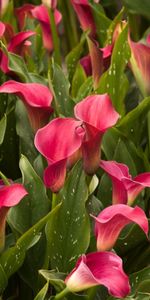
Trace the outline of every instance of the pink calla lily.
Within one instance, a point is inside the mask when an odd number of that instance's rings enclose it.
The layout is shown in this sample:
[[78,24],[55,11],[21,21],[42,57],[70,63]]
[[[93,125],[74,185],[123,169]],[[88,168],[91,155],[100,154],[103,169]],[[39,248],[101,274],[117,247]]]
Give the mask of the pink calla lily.
[[76,13],[82,28],[85,31],[89,29],[90,29],[91,35],[92,36],[94,37],[96,33],[96,29],[93,14],[92,16],[92,11],[89,3],[88,0],[71,0],[72,5]]
[[122,261],[120,257],[113,253],[109,252],[97,252],[95,253],[91,253],[86,255],[82,255],[78,260],[75,267],[71,273],[66,277],[65,281],[67,288],[72,292],[78,292],[89,288],[95,286],[100,285],[104,285],[112,296],[122,298],[128,295],[130,291],[130,287],[128,277],[123,270]]
[[[18,33],[15,35],[14,36],[13,31],[11,31],[11,35],[10,40],[7,46],[8,53],[9,52],[11,52],[16,54],[23,55],[26,48],[27,47],[31,45],[31,43],[27,43],[28,39],[29,38],[34,35],[35,35],[35,32],[31,31],[22,32]],[[0,52],[0,67],[3,72],[7,74],[8,73],[10,72],[9,67],[9,62],[8,58],[6,54],[2,52],[2,49]],[[10,31],[11,27],[1,22],[1,26],[0,24],[1,29],[0,29],[4,36],[5,36],[5,32],[7,36],[7,30],[10,35]],[[2,38],[2,33],[1,36]]]
[[12,183],[9,184],[11,185],[4,185],[3,181],[1,179],[0,181],[0,251],[2,251],[4,246],[5,238],[5,231],[6,217],[10,207],[12,207],[18,204],[22,199],[22,198],[28,194],[22,184]]
[[[48,167],[45,171],[44,180],[46,185],[56,192],[63,186],[65,178],[67,165],[70,166],[81,157],[81,153],[82,151],[84,169],[87,173],[92,174],[96,171],[99,165],[100,155],[100,146],[102,137],[106,130],[116,124],[119,117],[119,115],[114,109],[108,95],[93,95],[87,97],[75,106],[74,110],[76,119],[70,118],[58,118],[52,121],[47,125],[36,132],[35,141],[35,145],[39,152],[41,152],[46,158],[48,162]],[[69,136],[68,133],[68,127],[69,129]]]
[[[56,192],[63,186],[66,174],[66,168],[67,164],[74,154],[78,152],[82,144],[84,134],[84,130],[80,130],[81,122],[71,118],[67,118],[63,119],[61,118],[57,118],[44,127],[39,130],[38,131],[35,137],[35,145],[39,152],[47,158],[49,165],[45,171],[44,177],[44,181],[46,186],[50,187],[52,191]],[[69,136],[67,133],[69,127]]]
[[119,163],[114,161],[107,161],[101,160],[100,165],[100,166],[110,177],[112,181],[113,189],[113,197],[112,195],[113,201],[112,199],[113,204],[127,204],[132,205],[135,199],[142,190],[146,187],[150,187],[150,173],[148,172],[147,172],[140,174],[132,179],[131,175],[129,174],[129,170],[127,166],[124,164]]
[[[48,10],[45,5],[40,5],[38,6],[37,6],[33,9],[31,11],[33,17],[39,21],[41,26],[43,38],[43,42],[44,46],[48,51],[52,51],[53,49],[53,43],[51,30],[49,14],[48,15]],[[60,12],[56,9],[54,11],[54,16],[56,25],[58,26],[61,21],[62,17]]]
[[1,86],[0,87],[0,93],[3,93],[14,94],[22,99],[23,102],[27,109],[29,117],[32,127],[35,131],[39,128],[46,124],[49,118],[49,117],[53,110],[50,106],[53,98],[53,96],[50,90],[45,86],[41,84],[37,83],[22,83],[11,80],[7,82],[6,82]]
[[31,14],[32,8],[33,10],[36,6],[32,4],[27,3],[23,5],[22,6],[15,9],[15,12],[17,19],[20,30],[23,30],[25,26],[25,21],[27,17],[28,16],[32,17],[32,12]]
[[93,217],[95,220],[95,233],[97,240],[97,247],[98,251],[102,251],[109,250],[113,247],[120,233],[125,226],[133,222],[140,226],[141,229],[143,230],[147,237],[148,237],[148,221],[146,216],[143,210],[137,206],[133,208],[127,205],[121,204],[116,204],[118,205],[113,205],[106,208],[96,217],[94,215]]
[[131,50],[131,54],[130,65],[132,70],[140,89],[144,96],[146,96],[150,95],[150,84],[149,86],[150,78],[150,49],[149,38],[148,36],[145,44],[141,42],[133,42],[129,35],[129,39],[128,39]]

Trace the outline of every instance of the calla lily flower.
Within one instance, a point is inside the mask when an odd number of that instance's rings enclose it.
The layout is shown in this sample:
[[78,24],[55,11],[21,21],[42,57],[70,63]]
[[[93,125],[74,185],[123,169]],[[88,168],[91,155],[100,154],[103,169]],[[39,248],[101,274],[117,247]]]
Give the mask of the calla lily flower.
[[137,206],[133,208],[127,205],[121,204],[116,204],[118,205],[113,205],[106,208],[101,212],[100,213],[97,217],[93,216],[96,222],[95,223],[95,233],[97,240],[97,247],[98,251],[102,251],[109,250],[114,246],[117,239],[120,233],[125,226],[133,222],[140,226],[141,229],[143,230],[147,237],[148,237],[148,221],[146,216],[144,212],[141,208]]
[[6,217],[10,207],[12,207],[18,204],[22,199],[22,198],[28,194],[22,184],[12,183],[9,184],[11,185],[4,185],[3,181],[1,179],[0,181],[0,251],[2,251],[4,246],[5,236],[5,231]]
[[93,15],[92,16],[92,11],[89,3],[88,0],[71,0],[72,5],[76,13],[82,28],[85,31],[90,29],[91,35],[93,37],[95,37],[96,32],[96,28]]
[[[8,52],[11,52],[16,54],[23,55],[26,48],[27,47],[31,45],[31,43],[28,43],[28,38],[36,34],[34,33],[36,32],[30,31],[22,32],[18,33],[15,35],[14,36],[13,31],[11,31],[11,35],[12,35],[8,44],[7,47]],[[10,72],[9,67],[9,63],[7,55],[1,50],[0,51],[0,67],[3,72],[7,74],[8,73]],[[1,22],[0,27],[1,35],[1,39],[4,34],[5,37],[5,32],[7,36],[8,35],[7,32],[8,30],[10,34],[10,29],[11,27]]]
[[[35,138],[35,145],[38,150],[48,161],[48,167],[45,171],[44,177],[44,181],[47,187],[51,188],[55,193],[63,186],[66,174],[66,168],[67,166],[71,167],[75,161],[81,157],[81,151],[82,153],[84,170],[89,174],[93,174],[97,169],[99,165],[100,155],[100,146],[103,134],[105,133],[107,129],[115,125],[120,115],[114,110],[109,95],[105,94],[103,95],[92,95],[87,97],[75,106],[74,111],[76,119],[70,118],[58,118],[53,120],[49,124],[37,131]],[[69,129],[69,136],[68,133],[68,127]]]
[[101,159],[100,166],[110,177],[112,181],[113,188],[113,192],[112,200],[113,204],[127,204],[132,205],[135,199],[139,194],[145,187],[150,187],[150,173],[148,172],[142,173],[138,175],[132,179],[131,175],[129,173],[129,169],[125,164],[119,163],[115,161],[106,161],[102,160]]
[[36,6],[32,4],[27,3],[23,5],[22,6],[15,9],[15,12],[17,19],[20,30],[23,30],[25,26],[25,21],[27,17],[27,16],[32,17],[32,12],[31,14],[32,8],[33,10]]
[[[33,9],[31,11],[33,17],[38,20],[41,26],[43,38],[43,42],[44,46],[48,51],[52,51],[53,49],[53,43],[51,30],[50,21],[48,10],[45,5],[41,5],[37,6]],[[56,26],[58,26],[61,21],[62,17],[60,12],[56,9],[54,11],[54,15]]]
[[46,124],[49,118],[49,117],[53,110],[50,106],[53,98],[52,92],[45,86],[41,84],[37,83],[22,83],[11,80],[6,82],[1,86],[0,87],[0,93],[3,93],[14,94],[20,98],[21,98],[28,112],[28,113],[32,128],[33,128],[35,132],[36,130]]
[[120,257],[113,253],[109,252],[97,252],[95,253],[91,253],[86,255],[82,255],[78,260],[75,267],[71,273],[66,277],[65,281],[67,288],[72,292],[77,292],[99,285],[104,285],[112,296],[122,298],[128,295],[130,291],[130,287],[128,277],[123,270],[122,261]]
[[130,37],[128,39],[131,50],[131,54],[130,65],[136,80],[143,95],[146,96],[150,95],[150,83],[149,85],[150,79],[150,51],[149,36],[147,39],[145,44],[141,42],[133,42]]

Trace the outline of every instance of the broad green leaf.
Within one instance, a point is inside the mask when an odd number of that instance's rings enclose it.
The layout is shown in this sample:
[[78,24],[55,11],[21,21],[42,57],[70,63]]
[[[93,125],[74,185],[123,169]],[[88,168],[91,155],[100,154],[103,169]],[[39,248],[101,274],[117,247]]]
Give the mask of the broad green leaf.
[[[4,278],[2,278],[1,283],[1,287],[0,294],[3,292],[6,286],[6,282],[5,278],[7,278],[7,279],[19,269],[23,263],[27,249],[33,244],[33,240],[35,240],[35,238],[39,233],[45,225],[59,209],[60,205],[57,206],[37,223],[34,225],[19,238],[14,246],[8,249],[4,252],[1,254],[0,261],[0,279],[2,275]],[[3,286],[2,282],[4,282]]]
[[65,116],[70,116],[72,113],[74,104],[72,100],[69,95],[70,84],[63,71],[60,66],[56,64],[53,61],[52,66],[51,84],[53,89],[55,101],[54,100],[54,105],[57,112],[57,113],[61,114]]
[[66,61],[68,73],[68,77],[70,82],[72,82],[72,79],[78,62],[82,54],[85,41],[86,41],[86,33],[82,33],[84,34],[82,35],[80,41],[76,47],[72,49],[70,53],[66,56]]
[[89,219],[85,208],[85,204],[88,197],[88,191],[85,179],[85,175],[82,169],[81,162],[78,162],[75,166],[71,171],[66,182],[64,188],[60,192],[57,197],[57,201],[62,201],[62,205],[61,209],[54,217],[51,225],[51,222],[47,224],[46,231],[47,240],[48,244],[48,250],[47,250],[50,261],[51,267],[55,269],[57,268],[60,272],[65,272],[69,271],[73,268],[76,261],[79,256],[87,250],[89,244],[90,236],[90,228]]
[[22,57],[10,52],[8,52],[7,55],[8,55],[9,63],[9,69],[15,73],[23,82],[30,82],[31,80],[30,81],[30,76],[26,65]]
[[130,12],[136,14],[142,15],[148,18],[150,18],[150,1],[148,0],[142,0],[144,1],[139,0],[133,1],[127,0],[123,0],[124,5],[129,11]]
[[98,90],[97,88],[97,93],[103,94],[104,93],[108,93],[110,96],[112,100],[114,106],[119,113],[122,114],[124,113],[124,101],[123,103],[128,87],[128,81],[126,75],[124,74],[124,70],[127,64],[130,57],[130,51],[129,46],[127,41],[128,33],[128,27],[127,24],[120,34],[117,40],[116,41],[113,51],[111,59],[111,64],[109,68],[102,76],[100,80]]
[[20,167],[23,179],[23,184],[28,192],[30,194],[24,198],[20,203],[20,204],[15,207],[11,208],[8,219],[10,224],[12,225],[15,230],[21,234],[27,230],[41,218],[46,215],[49,211],[50,207],[50,202],[46,194],[46,189],[41,179],[36,173],[30,163],[26,157],[22,155],[22,156],[20,160]]
[[85,72],[83,68],[80,64],[78,64],[75,71],[72,82],[72,90],[71,88],[72,96],[75,97],[76,97],[80,88],[85,81],[87,77],[86,76]]
[[102,141],[102,149],[107,159],[108,160],[112,160],[113,158],[117,143],[118,143],[118,140],[120,137],[118,133],[115,128],[112,128],[108,130],[104,135]]
[[[14,111],[12,108],[7,114],[7,110],[6,108],[7,122],[7,126],[5,129],[5,133],[4,137],[3,142],[0,146],[0,170],[9,178],[10,178],[14,180],[20,177],[20,171],[18,166],[19,160],[19,140],[16,131],[16,123]],[[8,103],[13,102],[14,98],[12,95],[7,95]]]
[[32,163],[33,163],[38,153],[34,145],[34,136],[33,131],[29,122],[29,121],[25,106],[24,105],[21,100],[17,99],[19,100],[16,103],[16,108],[15,112],[16,114],[16,130],[19,137],[20,147],[20,154],[22,154],[26,156],[30,161]]
[[96,26],[96,30],[98,38],[99,41],[102,47],[103,47],[106,41],[107,35],[107,30],[108,30],[111,23],[111,21],[106,15],[104,11],[104,10],[100,4],[91,3],[90,5],[92,9],[92,14],[93,14]]
[[4,138],[7,124],[7,117],[5,113],[4,117],[0,120],[0,146],[3,142]]
[[149,111],[150,107],[150,97],[147,97],[140,103],[139,104],[136,108],[131,111],[125,116],[123,117],[117,125],[117,128],[127,136],[133,139],[134,136],[137,131],[138,135],[139,133],[137,129],[137,126],[141,126],[141,124],[139,124],[139,120],[143,118],[144,118],[145,121],[145,116],[148,111]]
[[88,77],[85,81],[80,87],[78,91],[77,96],[74,100],[77,104],[79,102],[86,97],[91,94],[92,94],[93,86],[93,79],[92,77]]
[[35,300],[44,300],[46,295],[48,291],[49,283],[47,282],[44,286],[39,292],[34,299]]
[[142,287],[144,289],[143,292],[150,292],[150,268],[149,266],[137,272],[132,274],[131,276],[130,274],[130,279],[132,290],[132,294],[134,294],[138,291],[141,291]]
[[137,175],[136,164],[134,160],[134,157],[132,157],[128,150],[128,149],[125,144],[120,138],[117,145],[116,146],[116,147],[113,159],[114,160],[118,162],[124,163],[125,164],[129,167],[130,173],[131,174],[133,175],[131,176],[135,176]]
[[147,239],[144,233],[136,224],[132,225],[130,229],[125,235],[120,237],[117,241],[115,248],[119,256],[126,256],[128,253],[129,255],[129,257],[133,249],[133,254],[137,247],[147,245],[148,243]]

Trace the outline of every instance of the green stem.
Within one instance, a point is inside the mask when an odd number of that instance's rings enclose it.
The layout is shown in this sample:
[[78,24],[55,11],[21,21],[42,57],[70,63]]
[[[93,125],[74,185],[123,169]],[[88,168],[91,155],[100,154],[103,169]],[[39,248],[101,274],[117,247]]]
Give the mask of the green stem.
[[57,294],[54,298],[54,300],[58,300],[63,298],[70,292],[67,287],[64,289],[64,290]]
[[10,185],[10,182],[9,181],[4,174],[0,171],[0,176],[2,179],[5,185]]
[[[65,35],[67,38],[67,47],[69,44],[69,49],[66,50],[69,51],[76,46],[79,40],[78,39],[77,24],[74,12],[72,6],[68,0],[64,0],[60,2],[60,7],[62,12],[63,18],[63,22],[65,29]],[[69,28],[68,26],[69,23]]]
[[89,300],[94,300],[95,299],[98,287],[98,286],[94,287],[93,287],[88,290],[86,299]]
[[50,8],[49,7],[49,12],[50,22],[52,35],[54,50],[54,54],[55,62],[60,65],[61,65],[61,59],[60,46],[60,42],[59,37],[57,31],[57,29],[54,16],[54,11]]

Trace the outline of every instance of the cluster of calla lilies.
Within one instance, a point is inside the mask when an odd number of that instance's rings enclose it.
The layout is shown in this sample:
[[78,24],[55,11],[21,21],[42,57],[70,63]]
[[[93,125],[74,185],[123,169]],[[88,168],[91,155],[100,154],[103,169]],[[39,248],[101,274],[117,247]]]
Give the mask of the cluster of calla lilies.
[[[134,201],[143,189],[150,186],[150,172],[142,173],[132,178],[126,165],[115,161],[106,161],[101,158],[101,147],[102,139],[108,129],[114,127],[119,120],[120,116],[113,106],[111,98],[108,94],[90,94],[74,106],[74,117],[56,117],[49,121],[55,111],[53,104],[54,92],[41,83],[24,83],[19,81],[9,66],[9,58],[6,52],[10,52],[25,57],[26,52],[30,52],[31,43],[28,38],[35,35],[34,30],[23,31],[28,17],[38,21],[41,27],[44,48],[51,54],[53,47],[53,42],[48,10],[49,1],[43,1],[42,5],[25,4],[21,7],[16,9],[16,14],[21,32],[16,34],[11,25],[0,21],[0,37],[5,46],[0,51],[0,68],[2,72],[12,78],[0,85],[0,93],[13,94],[21,99],[26,109],[31,126],[35,135],[34,144],[39,153],[46,159],[47,165],[43,177],[44,185],[54,193],[58,193],[63,187],[70,170],[78,160],[82,160],[83,169],[87,175],[93,175],[99,170],[104,171],[110,178],[112,182],[112,205],[105,208],[96,216],[90,215],[95,225],[95,233],[97,252],[83,254],[77,261],[75,267],[65,280],[66,288],[54,297],[58,300],[69,292],[76,293],[98,285],[104,285],[112,296],[119,298],[126,297],[130,292],[130,285],[128,276],[124,273],[122,259],[116,254],[112,250],[123,228],[130,223],[136,223],[148,238],[148,219],[143,209],[137,206],[133,207]],[[89,47],[89,54],[79,60],[87,75],[93,75],[95,88],[101,75],[109,66],[114,45],[121,28],[120,23],[114,32],[112,44],[100,49],[95,42],[96,30],[91,8],[87,0],[70,0],[72,6],[76,12],[83,31],[90,30],[88,39]],[[150,59],[149,36],[146,44],[132,42],[129,34],[128,38],[131,52],[130,67],[144,95],[149,95],[149,71]],[[23,185],[6,179],[2,173],[2,179],[0,183],[0,238],[1,250],[3,250],[5,239],[5,231],[6,219],[9,208],[18,204],[27,193]],[[57,27],[62,19],[61,13],[57,10],[57,1],[50,1],[54,15],[54,19]],[[101,65],[101,70],[96,69],[96,64]],[[2,5],[1,12],[6,9]]]

